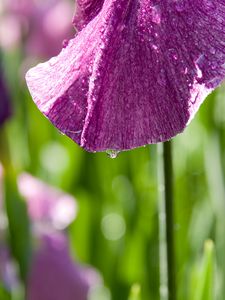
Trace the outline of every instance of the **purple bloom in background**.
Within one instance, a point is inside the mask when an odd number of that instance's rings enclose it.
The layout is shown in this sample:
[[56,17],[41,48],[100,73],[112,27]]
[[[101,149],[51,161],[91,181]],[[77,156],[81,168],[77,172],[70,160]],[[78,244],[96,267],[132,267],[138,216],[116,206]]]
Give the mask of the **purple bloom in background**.
[[16,267],[12,260],[12,258],[10,254],[8,249],[5,246],[1,245],[0,246],[0,283],[3,283],[5,288],[9,291],[14,290],[17,288],[19,283],[16,272]]
[[62,234],[57,233],[43,236],[40,248],[35,255],[31,269],[28,283],[27,298],[29,300],[80,300],[87,300],[87,296],[90,288],[93,288],[101,283],[100,277],[93,269],[81,266],[73,262],[69,254],[67,238]]
[[85,1],[78,1],[74,22],[80,30],[76,36],[60,54],[46,63],[40,64],[28,72],[26,78],[32,97],[39,108],[58,129],[69,136],[82,147],[89,151],[103,151],[109,149],[124,150],[148,144],[167,140],[183,130],[193,117],[202,102],[211,91],[220,84],[225,75],[225,0],[182,0],[178,1],[164,0],[147,0],[133,1],[129,0]]
[[30,175],[31,174],[23,173],[18,178],[18,187],[21,194],[27,202],[28,206],[28,211],[31,219],[38,229],[45,228],[60,230],[65,228],[75,219],[77,211],[77,206],[76,201],[74,197],[48,185],[40,180]]
[[102,285],[101,278],[99,274],[93,269],[89,267],[85,267],[74,262],[69,252],[68,241],[66,234],[61,230],[66,228],[74,219],[76,214],[76,203],[73,197],[57,189],[52,187],[32,176],[25,173],[18,177],[18,187],[21,194],[28,203],[28,212],[35,231],[36,237],[39,241],[37,249],[34,254],[28,279],[27,288],[27,300],[87,300],[87,296],[90,291]]
[[49,57],[58,53],[62,47],[63,40],[73,37],[73,32],[71,24],[72,14],[72,3],[68,0],[60,1],[62,0],[48,0],[44,1],[38,0],[9,0],[3,5],[4,13],[0,22],[0,45],[6,48],[14,48],[20,40],[23,42],[26,53],[32,56]]
[[0,126],[4,123],[6,119],[10,116],[11,112],[10,100],[9,95],[6,84],[4,80],[1,68],[0,69]]

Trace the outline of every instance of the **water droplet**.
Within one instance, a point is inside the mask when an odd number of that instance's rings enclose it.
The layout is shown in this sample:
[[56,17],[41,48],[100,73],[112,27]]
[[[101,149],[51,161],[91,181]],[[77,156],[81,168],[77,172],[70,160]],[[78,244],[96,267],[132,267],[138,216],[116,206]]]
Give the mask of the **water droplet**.
[[215,70],[216,69],[218,65],[216,61],[212,62],[211,61],[210,65],[213,70]]
[[216,53],[216,49],[212,47],[209,49],[209,50],[211,54],[215,54]]
[[105,44],[102,42],[100,45],[100,49],[102,49],[102,51],[105,47]]
[[168,50],[169,52],[170,57],[171,57],[175,60],[179,59],[178,58],[178,53],[176,49],[174,48],[172,48]]
[[106,152],[108,156],[112,159],[114,159],[118,156],[119,152],[118,150],[107,150]]
[[188,16],[187,15],[186,20],[189,25],[192,25],[193,23],[193,17],[192,16]]
[[159,7],[157,6],[153,6],[152,9],[152,21],[157,24],[160,24],[161,22],[161,12]]
[[202,70],[197,66],[199,65],[196,65],[197,77],[199,79],[201,79],[203,75]]
[[185,2],[183,1],[185,0],[177,0],[175,4],[175,7],[178,12],[181,12],[185,10],[186,6]]
[[153,43],[152,47],[154,50],[158,50],[158,47],[154,44]]

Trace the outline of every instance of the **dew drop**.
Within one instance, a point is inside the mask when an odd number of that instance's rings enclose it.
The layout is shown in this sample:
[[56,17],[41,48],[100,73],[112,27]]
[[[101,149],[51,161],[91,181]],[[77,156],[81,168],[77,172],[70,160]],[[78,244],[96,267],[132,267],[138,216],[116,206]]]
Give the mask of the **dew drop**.
[[102,49],[102,51],[105,47],[104,43],[102,42],[100,45],[100,49]]
[[172,48],[168,50],[169,52],[170,57],[174,59],[175,60],[179,59],[178,58],[178,53],[176,49]]
[[188,16],[187,15],[186,20],[189,25],[192,25],[193,23],[193,17],[192,16]]
[[161,14],[160,10],[158,6],[154,6],[153,8],[152,6],[152,21],[156,24],[160,24],[161,22]]
[[117,157],[119,153],[119,151],[117,150],[107,150],[106,152],[109,158],[113,159],[117,158]]
[[202,71],[198,66],[197,64],[196,66],[197,78],[200,79],[201,79],[203,75]]
[[152,47],[156,52],[158,49],[158,47],[154,44],[153,43]]
[[213,70],[215,70],[216,69],[218,65],[217,62],[212,62],[210,65]]
[[209,51],[210,51],[211,54],[215,54],[216,53],[216,49],[212,47],[211,47]]
[[185,2],[183,0],[179,0],[175,3],[175,7],[178,12],[181,12],[185,10]]

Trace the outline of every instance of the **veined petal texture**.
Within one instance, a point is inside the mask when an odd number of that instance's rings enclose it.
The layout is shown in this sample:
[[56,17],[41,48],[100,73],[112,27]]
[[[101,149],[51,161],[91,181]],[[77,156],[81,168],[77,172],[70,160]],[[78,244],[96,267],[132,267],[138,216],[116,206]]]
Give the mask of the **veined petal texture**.
[[[89,151],[120,150],[127,150],[147,144],[161,142],[169,139],[183,131],[192,118],[207,95],[222,82],[225,76],[225,0],[142,0],[138,1],[130,0],[105,0],[97,14],[90,20],[61,53],[47,62],[39,65],[29,71],[26,76],[28,87],[35,102],[39,108],[59,130],[71,138],[82,147]],[[77,4],[89,3],[94,5],[96,1],[81,1]]]
[[78,0],[76,1],[76,5],[75,14],[73,19],[73,23],[76,28],[76,29],[80,30],[84,27],[98,14],[102,7],[104,2],[104,0]]

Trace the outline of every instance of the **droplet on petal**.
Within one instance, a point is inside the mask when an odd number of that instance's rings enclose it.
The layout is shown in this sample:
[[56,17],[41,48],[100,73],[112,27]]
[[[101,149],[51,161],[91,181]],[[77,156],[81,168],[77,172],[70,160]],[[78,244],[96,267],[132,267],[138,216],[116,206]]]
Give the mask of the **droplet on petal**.
[[113,159],[117,157],[119,153],[119,151],[115,150],[106,150],[106,154],[107,153],[109,157]]
[[[40,64],[28,72],[26,78],[31,95],[39,108],[60,131],[66,134],[87,151],[105,151],[109,149],[119,151],[168,140],[184,130],[194,116],[203,101],[209,93],[221,83],[225,76],[224,64],[225,60],[225,4],[223,0],[208,1],[206,6],[200,0],[192,1],[175,0],[171,1],[129,1],[125,0],[115,1],[79,0],[74,22],[80,31],[75,36],[57,57],[57,62],[53,66],[48,63]],[[212,8],[211,3],[215,4]],[[68,92],[72,89],[73,93]]]

